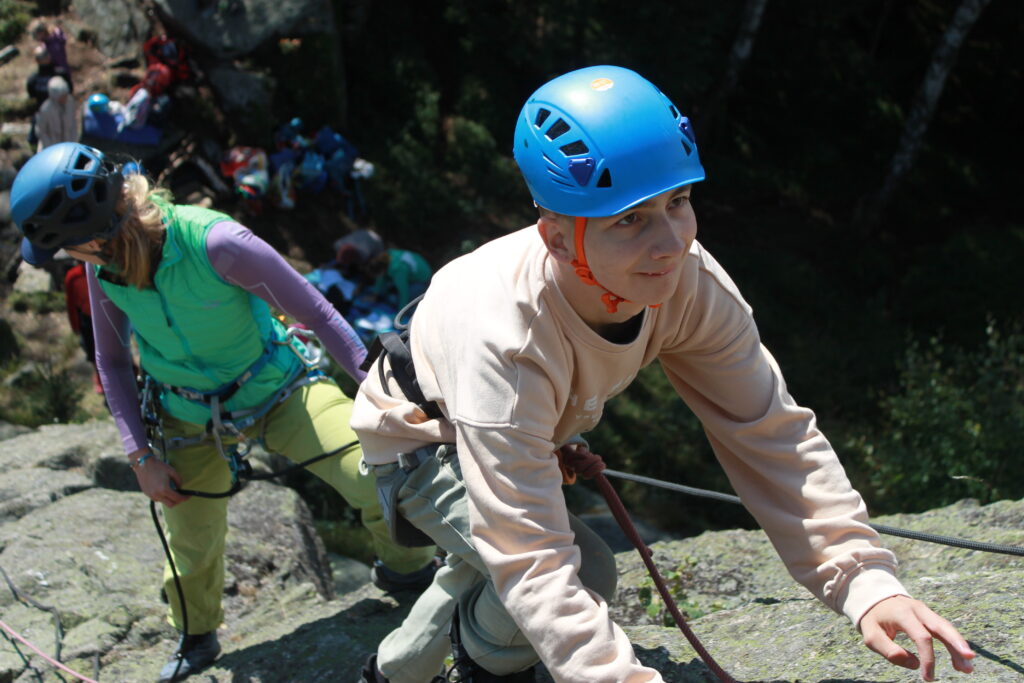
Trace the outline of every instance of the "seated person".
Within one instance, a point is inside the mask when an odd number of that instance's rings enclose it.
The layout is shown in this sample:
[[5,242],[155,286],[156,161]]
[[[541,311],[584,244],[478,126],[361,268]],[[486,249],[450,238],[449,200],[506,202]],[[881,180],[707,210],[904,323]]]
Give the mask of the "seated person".
[[395,304],[399,310],[415,298],[425,292],[432,276],[432,269],[424,257],[416,252],[399,249],[387,249],[369,262],[367,272],[376,279],[372,290],[373,294],[382,299],[392,295],[396,297]]

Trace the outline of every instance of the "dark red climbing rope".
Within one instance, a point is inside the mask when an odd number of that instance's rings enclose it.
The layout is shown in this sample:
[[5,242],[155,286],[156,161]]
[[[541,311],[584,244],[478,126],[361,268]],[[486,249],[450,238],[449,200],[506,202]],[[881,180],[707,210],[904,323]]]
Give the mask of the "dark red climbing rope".
[[683,634],[708,668],[724,683],[735,683],[735,681],[725,670],[721,668],[695,635],[675,603],[663,579],[653,561],[651,552],[639,535],[615,490],[603,473],[605,465],[601,457],[591,452],[583,444],[572,444],[563,447],[557,452],[564,479],[570,483],[579,475],[586,479],[594,479],[606,500],[613,515],[625,534],[637,549],[664,602]]

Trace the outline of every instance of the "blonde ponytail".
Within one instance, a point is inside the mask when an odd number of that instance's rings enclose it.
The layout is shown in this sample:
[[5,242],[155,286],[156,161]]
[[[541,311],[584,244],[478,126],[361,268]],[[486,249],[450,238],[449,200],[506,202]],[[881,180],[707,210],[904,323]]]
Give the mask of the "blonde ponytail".
[[151,285],[153,265],[158,259],[162,248],[165,231],[161,209],[153,200],[153,196],[170,202],[170,192],[161,188],[152,189],[147,179],[141,174],[131,174],[125,177],[121,200],[116,209],[123,221],[120,232],[110,241],[111,260],[120,270],[122,276],[127,283],[140,289]]

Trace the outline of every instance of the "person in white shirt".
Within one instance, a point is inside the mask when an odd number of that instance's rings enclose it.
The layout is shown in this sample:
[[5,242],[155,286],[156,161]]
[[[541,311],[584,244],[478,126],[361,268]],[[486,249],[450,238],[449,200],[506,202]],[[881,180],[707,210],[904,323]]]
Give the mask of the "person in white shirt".
[[[974,653],[954,626],[908,594],[895,575],[896,561],[868,523],[864,501],[851,486],[831,446],[816,426],[814,413],[794,402],[774,359],[761,343],[751,310],[724,269],[697,241],[692,186],[705,178],[690,121],[652,83],[626,68],[599,65],[562,75],[538,89],[523,107],[515,130],[514,155],[541,214],[536,224],[495,240],[439,269],[411,322],[410,350],[421,399],[403,394],[390,353],[377,360],[357,394],[352,421],[388,513],[419,529],[448,551],[448,559],[401,627],[389,634],[363,667],[364,682],[421,683],[436,675],[448,650],[447,631],[451,628],[457,667],[474,681],[533,681],[533,665],[541,660],[556,681],[577,683],[662,681],[660,673],[639,663],[623,630],[610,619],[607,602],[614,590],[614,562],[608,548],[566,511],[560,456],[600,420],[604,403],[627,387],[641,368],[657,360],[684,402],[698,416],[734,488],[769,536],[792,575],[828,606],[850,617],[868,647],[900,666],[918,670],[926,681],[934,678],[933,638],[945,644],[956,670],[969,673]],[[902,630],[916,644],[916,656],[892,639]]]
[[77,142],[79,138],[79,130],[75,103],[69,92],[69,85],[62,76],[54,76],[47,82],[48,98],[43,103],[35,116],[36,132],[39,139],[37,151],[61,142]]

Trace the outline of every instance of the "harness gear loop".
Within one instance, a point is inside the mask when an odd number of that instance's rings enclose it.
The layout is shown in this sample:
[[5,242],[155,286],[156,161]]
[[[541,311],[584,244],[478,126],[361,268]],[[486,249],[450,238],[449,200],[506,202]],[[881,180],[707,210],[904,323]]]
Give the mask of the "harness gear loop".
[[603,473],[606,467],[601,456],[593,453],[583,444],[569,444],[555,451],[565,479],[566,469],[587,479],[594,478],[606,500],[613,515],[625,534],[630,540],[641,556],[666,606],[686,638],[708,668],[724,683],[734,683],[734,679],[714,660],[690,628],[686,620],[678,608],[668,588],[653,561],[651,551],[642,540],[617,494]]
[[[232,477],[231,493],[241,489],[240,479],[252,477],[253,468],[247,459],[252,447],[251,441],[244,432],[270,411],[276,405],[285,401],[298,388],[327,378],[319,367],[324,351],[313,341],[317,338],[313,332],[296,326],[288,327],[283,339],[270,338],[261,356],[236,379],[210,391],[200,391],[185,387],[178,387],[161,382],[146,373],[140,401],[151,449],[157,450],[166,461],[168,451],[183,449],[212,439],[218,453],[227,461]],[[297,370],[282,387],[256,408],[231,411],[222,410],[223,403],[230,399],[242,385],[257,375],[270,360],[274,347],[280,345],[288,346],[301,362],[304,370]],[[203,433],[195,436],[166,439],[162,425],[160,391],[168,391],[185,399],[210,408],[210,417]],[[238,442],[229,446],[224,443],[224,436],[235,438]],[[157,449],[156,442],[161,444],[163,448]]]

